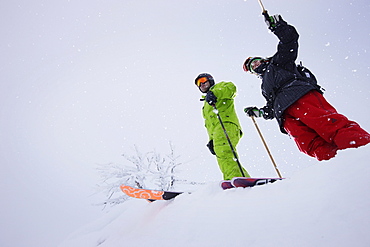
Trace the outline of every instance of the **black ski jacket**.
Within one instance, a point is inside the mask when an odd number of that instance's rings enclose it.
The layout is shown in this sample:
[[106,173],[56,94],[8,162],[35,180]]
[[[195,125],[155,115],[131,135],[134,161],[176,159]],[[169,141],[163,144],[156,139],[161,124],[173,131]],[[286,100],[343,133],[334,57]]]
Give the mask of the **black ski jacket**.
[[268,61],[257,68],[256,71],[260,73],[262,80],[261,89],[267,103],[263,110],[267,111],[270,110],[270,113],[277,119],[281,132],[287,134],[283,127],[284,117],[284,111],[296,101],[311,90],[317,90],[321,93],[318,85],[312,84],[304,79],[299,73],[297,69],[296,61],[298,54],[298,41],[299,35],[294,27],[288,24],[284,21],[281,21],[274,31],[274,34],[278,37],[279,41],[277,48],[277,52]]

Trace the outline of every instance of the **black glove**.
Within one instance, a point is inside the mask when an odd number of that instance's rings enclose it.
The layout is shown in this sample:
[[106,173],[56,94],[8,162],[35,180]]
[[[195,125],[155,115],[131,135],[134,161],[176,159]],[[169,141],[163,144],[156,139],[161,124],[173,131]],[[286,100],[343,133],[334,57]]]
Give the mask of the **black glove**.
[[216,155],[215,150],[214,152],[213,140],[210,140],[206,146],[208,147],[211,153],[211,154]]
[[256,107],[246,107],[244,110],[245,113],[250,117],[260,117],[263,115],[263,111],[262,113],[261,110]]
[[270,120],[274,118],[274,113],[273,109],[267,106],[263,106],[265,107],[261,108],[263,118],[267,120]]
[[270,30],[272,30],[274,24],[269,15],[267,10],[263,12],[262,15],[264,16],[266,25],[267,25]]
[[276,14],[272,16],[269,16],[267,11],[262,13],[265,18],[265,21],[268,27],[271,31],[273,31],[279,26],[282,24],[287,24],[279,14]]
[[214,105],[216,104],[217,100],[217,98],[212,91],[208,91],[205,99],[208,103],[208,104],[213,106]]

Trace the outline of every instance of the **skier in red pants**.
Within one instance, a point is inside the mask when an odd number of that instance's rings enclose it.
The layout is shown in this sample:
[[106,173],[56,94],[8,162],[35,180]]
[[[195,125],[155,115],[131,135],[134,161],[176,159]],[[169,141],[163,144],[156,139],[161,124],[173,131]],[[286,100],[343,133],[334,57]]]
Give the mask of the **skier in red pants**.
[[267,103],[263,108],[251,107],[245,108],[245,112],[250,116],[261,117],[268,119],[276,118],[280,127],[280,131],[293,137],[300,151],[319,160],[328,160],[334,157],[338,150],[342,150],[348,148],[356,148],[370,143],[370,134],[361,128],[356,122],[348,120],[344,115],[338,113],[334,107],[328,103],[324,97],[320,86],[318,86],[315,76],[306,68],[300,65],[294,64],[298,54],[298,39],[299,35],[294,27],[286,23],[280,15],[269,16],[267,11],[263,13],[266,22],[270,30],[278,37],[279,41],[277,51],[273,56],[268,58],[256,57],[250,57],[244,62],[243,69],[246,71],[256,75],[262,79],[261,89]]

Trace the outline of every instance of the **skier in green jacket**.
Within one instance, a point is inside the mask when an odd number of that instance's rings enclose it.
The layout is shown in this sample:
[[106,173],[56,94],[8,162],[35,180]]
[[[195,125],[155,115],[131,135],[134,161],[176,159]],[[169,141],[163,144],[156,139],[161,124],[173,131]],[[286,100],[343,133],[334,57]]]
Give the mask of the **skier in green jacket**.
[[[231,82],[225,82],[223,81],[215,84],[213,77],[207,73],[202,73],[197,76],[195,83],[201,92],[205,94],[201,100],[205,101],[203,108],[203,117],[205,120],[205,126],[208,132],[209,140],[207,146],[212,154],[216,155],[218,164],[223,175],[224,180],[230,180],[234,177],[250,177],[248,173],[240,164],[236,158],[237,156],[236,147],[242,135],[241,127],[236,113],[234,107],[234,98],[236,94],[236,86]],[[226,131],[226,134],[218,118],[217,111]],[[231,143],[230,145],[226,135],[228,136]]]

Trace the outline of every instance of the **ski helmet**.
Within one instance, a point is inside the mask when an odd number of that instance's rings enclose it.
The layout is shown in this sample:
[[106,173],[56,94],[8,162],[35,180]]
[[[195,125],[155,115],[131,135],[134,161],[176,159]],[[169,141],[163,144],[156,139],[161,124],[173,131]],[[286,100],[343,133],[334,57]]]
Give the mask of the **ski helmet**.
[[252,68],[251,66],[253,61],[258,60],[265,60],[261,57],[248,57],[244,63],[243,65],[243,69],[245,72],[249,72],[253,74],[253,73],[256,74],[256,73]]
[[198,75],[195,80],[195,86],[196,84],[199,88],[200,84],[198,86],[198,80],[202,78],[206,78],[208,82],[209,80],[210,84],[210,88],[211,87],[215,84],[213,77],[210,74],[206,73],[202,73]]

